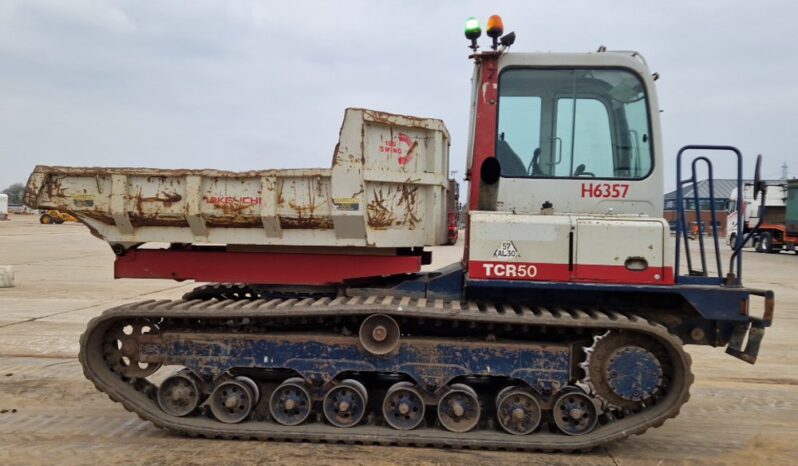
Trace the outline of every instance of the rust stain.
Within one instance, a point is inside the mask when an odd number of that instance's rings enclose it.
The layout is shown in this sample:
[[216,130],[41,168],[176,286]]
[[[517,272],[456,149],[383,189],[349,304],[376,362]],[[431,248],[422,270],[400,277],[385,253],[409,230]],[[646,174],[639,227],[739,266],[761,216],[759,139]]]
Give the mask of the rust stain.
[[281,179],[278,184],[277,198],[276,201],[277,205],[284,205],[285,201],[285,199],[283,196],[284,180]]
[[[138,194],[134,196],[134,202],[138,213],[143,216],[144,214],[144,210],[143,203],[151,203],[158,202],[163,204],[165,208],[171,207],[173,203],[178,202],[182,200],[182,196],[176,193],[163,192],[159,193],[154,196],[142,196],[142,189],[139,188]],[[156,216],[158,212],[156,207]]]
[[138,215],[130,213],[128,215],[131,225],[135,228],[146,226],[151,227],[157,226],[160,227],[188,227],[188,224],[184,217],[167,217],[159,214],[151,215]]
[[382,189],[375,191],[373,198],[367,205],[367,224],[374,229],[387,229],[393,226],[400,226],[412,230],[421,222],[417,213],[418,205],[418,186],[411,185],[411,179],[396,187],[392,186],[387,189],[387,193]]
[[[331,229],[334,227],[332,219],[326,216],[320,216],[316,213],[321,204],[325,202],[324,187],[325,187],[323,177],[318,176],[315,180],[303,183],[302,184],[306,190],[306,203],[302,203],[298,201],[301,197],[298,194],[296,181],[291,181],[290,187],[293,192],[292,198],[287,201],[288,205],[292,211],[292,215],[286,216],[280,216],[280,224],[283,229]],[[285,199],[282,194],[284,183],[281,183],[278,195],[278,204],[285,205]]]
[[313,201],[306,205],[298,204],[292,200],[288,202],[289,207],[295,211],[300,217],[306,216],[312,217],[316,208],[316,207]]
[[356,198],[363,194],[364,192],[364,186],[362,183],[359,190],[353,193],[350,197],[352,198]]
[[[276,175],[281,176],[286,170],[271,169],[267,170],[256,170],[237,172],[209,169],[174,169],[140,168],[94,167],[71,167],[38,165],[33,172],[53,176],[67,176],[88,177],[97,176],[104,177],[115,175],[150,177],[164,179],[171,177],[199,176],[211,178],[217,183],[221,177],[227,180],[233,180],[249,178],[257,178]],[[302,175],[324,176],[325,169],[299,169]]]
[[374,191],[374,198],[368,203],[367,207],[368,225],[375,229],[386,229],[393,225],[396,220],[394,214],[386,205],[386,201],[382,190]]
[[62,185],[63,177],[59,176],[52,176],[48,178],[46,185],[48,196],[51,200],[55,197],[66,197],[65,191]]
[[224,215],[229,216],[235,216],[240,215],[242,211],[243,211],[258,204],[247,204],[239,202],[230,202],[232,203],[211,204],[216,210],[221,210]]
[[286,229],[312,229],[325,230],[334,228],[333,222],[330,217],[309,217],[301,218],[281,217],[279,219],[281,228]]
[[262,227],[262,223],[260,217],[243,217],[209,217],[206,221],[206,226],[211,227],[240,228],[253,228]]
[[416,214],[418,186],[415,186],[407,184],[402,184],[400,189],[401,195],[397,204],[405,206],[405,211],[402,223],[410,229],[415,229],[416,225],[421,221]]
[[[339,158],[343,155],[340,151],[340,142],[338,142],[335,147],[332,162],[332,167],[336,166],[340,163]],[[339,132],[339,140],[340,138],[340,130]],[[342,130],[343,126],[341,129]]]
[[407,126],[426,129],[436,129],[429,123],[437,120],[426,118],[407,115],[394,114],[386,112],[362,109],[364,110],[364,115],[370,120],[383,125],[400,126]]

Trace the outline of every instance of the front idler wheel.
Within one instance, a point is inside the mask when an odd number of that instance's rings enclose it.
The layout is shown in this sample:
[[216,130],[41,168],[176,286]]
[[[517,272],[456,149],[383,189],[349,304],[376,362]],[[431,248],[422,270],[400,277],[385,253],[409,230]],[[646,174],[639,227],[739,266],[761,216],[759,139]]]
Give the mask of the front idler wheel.
[[249,384],[241,380],[228,380],[218,384],[210,396],[210,405],[211,411],[216,419],[222,422],[230,424],[238,423],[246,419],[250,414],[256,402],[255,396]]
[[424,419],[425,409],[424,401],[419,391],[409,382],[398,382],[389,388],[383,402],[383,415],[387,423],[392,427],[399,430],[410,430],[419,426]]
[[555,403],[552,412],[555,423],[559,430],[568,435],[583,435],[592,431],[596,425],[598,420],[597,409],[591,398],[582,393],[574,392],[567,392],[559,397]]
[[272,418],[277,422],[283,425],[291,426],[298,425],[305,421],[311,412],[312,402],[310,392],[303,378],[299,377],[294,377],[288,379],[275,389],[270,398],[269,408]]
[[453,384],[448,392],[443,395],[440,400],[437,407],[438,417],[443,427],[448,430],[453,432],[462,433],[469,431],[476,427],[480,419],[481,409],[476,392],[469,386],[462,384]]
[[158,325],[143,319],[133,321],[117,323],[106,333],[103,350],[105,358],[111,369],[115,372],[131,379],[143,379],[153,374],[161,367],[160,363],[143,362],[139,360],[139,337],[146,335],[156,335],[159,331]]
[[351,379],[346,379],[339,384],[328,391],[323,401],[323,412],[325,417],[332,425],[343,428],[352,427],[358,424],[365,414],[368,397],[365,387],[358,381]]
[[525,435],[534,431],[540,423],[541,419],[541,410],[540,405],[535,396],[529,392],[518,387],[511,386],[504,389],[497,395],[496,403],[497,411],[497,418],[502,428],[507,432],[516,435]]

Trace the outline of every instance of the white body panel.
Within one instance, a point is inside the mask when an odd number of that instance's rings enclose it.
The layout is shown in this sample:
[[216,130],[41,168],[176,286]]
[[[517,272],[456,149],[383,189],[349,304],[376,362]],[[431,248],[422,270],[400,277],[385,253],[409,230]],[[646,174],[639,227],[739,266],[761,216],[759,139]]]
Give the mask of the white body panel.
[[99,236],[111,243],[136,243],[151,242],[320,247],[416,247],[443,244],[447,241],[447,207],[449,134],[440,120],[415,118],[359,109],[347,109],[331,169],[272,170],[237,173],[208,170],[182,170],[37,167],[28,181],[25,202],[31,207],[67,210],[85,223]]
[[0,194],[0,220],[6,218],[8,214],[8,195],[4,194]]
[[[663,219],[614,215],[610,216],[584,215],[518,215],[511,212],[472,212],[469,248],[469,276],[473,279],[493,279],[554,281],[667,284],[673,284],[673,253],[667,222]],[[643,263],[645,267],[638,271],[634,267]]]

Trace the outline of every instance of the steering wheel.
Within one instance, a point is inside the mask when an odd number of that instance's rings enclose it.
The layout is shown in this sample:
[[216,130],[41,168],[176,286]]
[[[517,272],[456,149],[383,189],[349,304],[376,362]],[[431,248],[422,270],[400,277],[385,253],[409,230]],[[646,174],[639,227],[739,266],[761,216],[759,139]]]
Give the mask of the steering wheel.
[[595,177],[595,173],[584,171],[587,169],[586,168],[585,164],[579,164],[576,168],[573,174],[574,177],[585,176]]

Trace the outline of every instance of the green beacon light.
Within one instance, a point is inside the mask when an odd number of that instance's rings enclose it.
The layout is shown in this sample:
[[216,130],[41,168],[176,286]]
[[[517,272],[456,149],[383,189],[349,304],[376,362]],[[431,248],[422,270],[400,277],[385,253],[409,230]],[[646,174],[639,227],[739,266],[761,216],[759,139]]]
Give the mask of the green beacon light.
[[473,17],[469,17],[466,21],[465,26],[465,37],[471,41],[470,48],[475,51],[478,49],[477,39],[481,36],[482,31],[477,18]]

